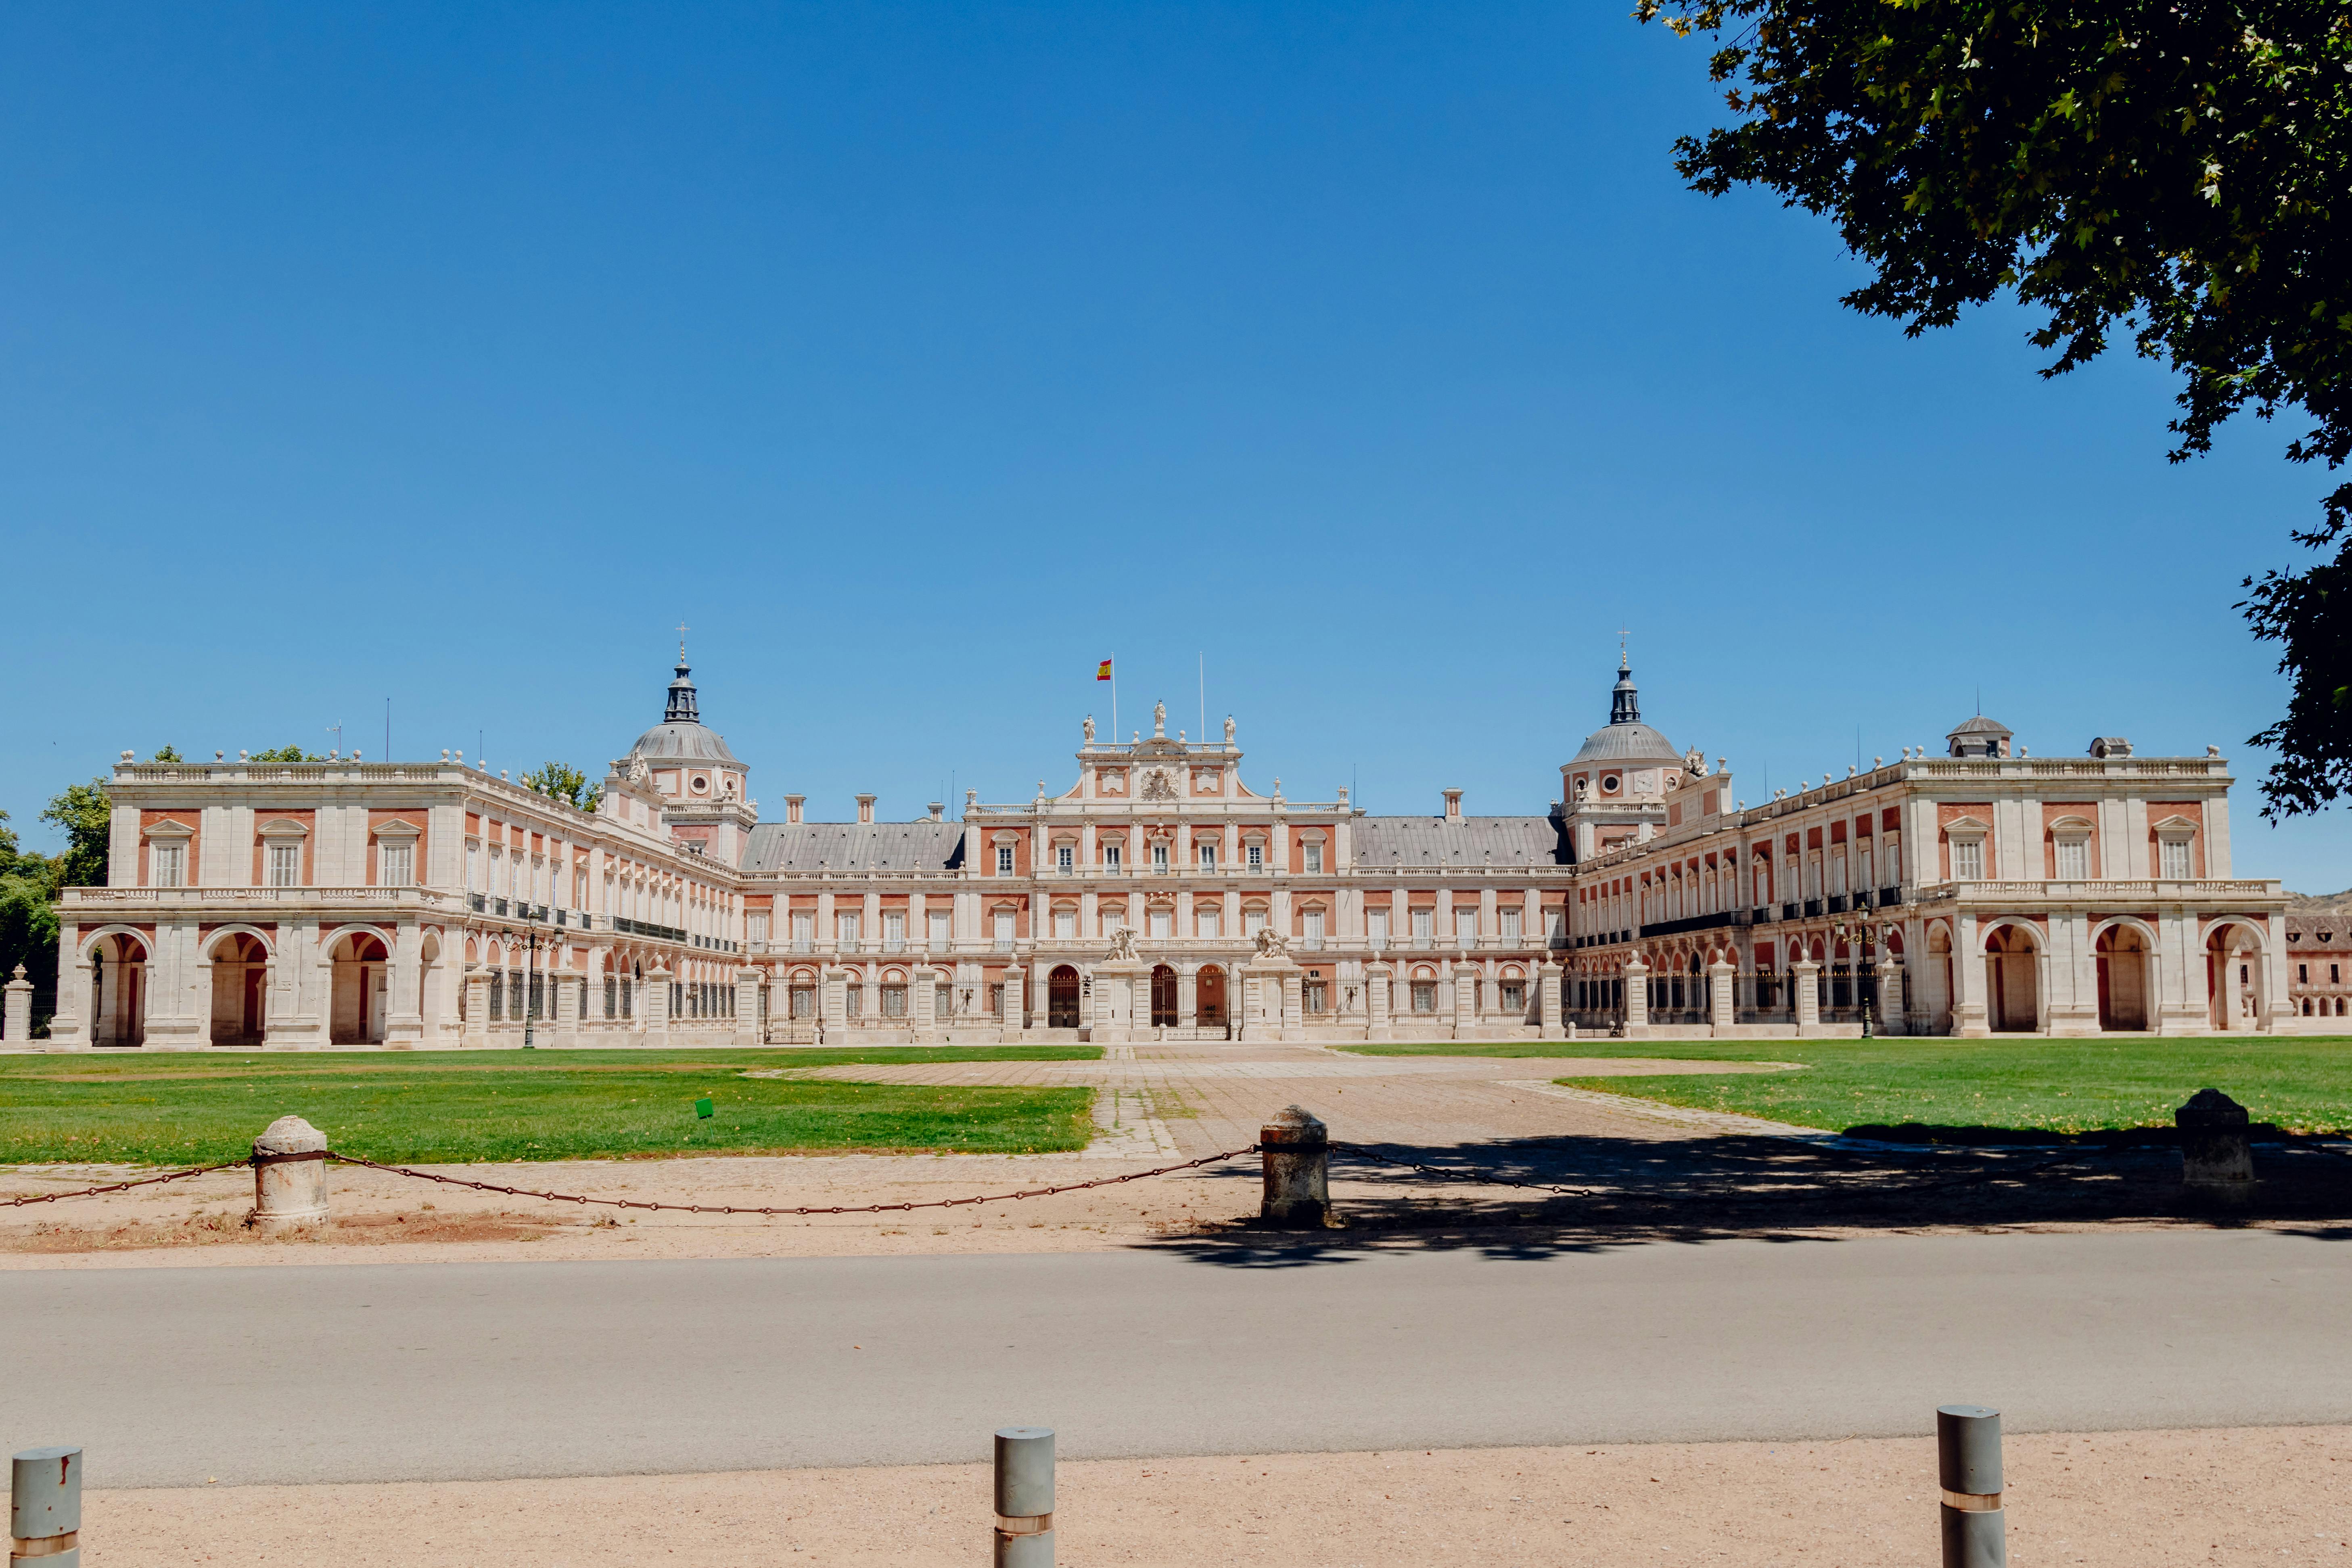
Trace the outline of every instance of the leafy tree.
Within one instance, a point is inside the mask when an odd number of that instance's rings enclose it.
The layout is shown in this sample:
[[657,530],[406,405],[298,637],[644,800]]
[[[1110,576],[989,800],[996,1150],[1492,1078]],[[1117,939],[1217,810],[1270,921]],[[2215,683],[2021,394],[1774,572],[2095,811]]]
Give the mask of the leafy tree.
[[593,783],[584,773],[565,763],[550,760],[536,771],[524,773],[520,780],[525,786],[543,795],[565,801],[584,811],[595,811],[603,795],[602,782]]
[[252,753],[247,760],[251,762],[279,763],[321,762],[326,760],[322,754],[308,752],[299,745],[290,745]]
[[151,760],[156,763],[179,763],[186,760],[173,746],[167,744],[157,751]]
[[0,980],[10,979],[20,963],[35,986],[33,1006],[36,1027],[42,1026],[54,1012],[58,954],[58,925],[53,905],[56,890],[56,868],[48,857],[21,849],[15,829],[6,826],[7,813],[0,810]]
[[111,805],[104,778],[94,778],[87,784],[72,784],[51,799],[40,818],[66,830],[68,847],[55,860],[55,886],[100,886],[106,883]]
[[[1846,245],[1875,275],[1843,299],[1855,310],[1900,320],[1914,337],[2006,290],[2044,317],[2031,341],[2052,353],[2045,377],[2074,370],[2105,353],[2114,332],[2180,374],[2172,461],[2209,451],[2214,430],[2238,410],[2299,409],[2311,425],[2286,446],[2291,460],[2342,467],[2352,445],[2352,9],[2338,0],[1638,0],[1637,17],[1716,37],[1710,67],[1735,121],[1676,142],[1675,168],[1709,195],[1752,184],[1835,222]],[[2250,740],[2279,752],[2263,786],[2266,816],[2310,812],[2352,786],[2352,482],[2327,494],[2318,524],[2292,537],[2335,557],[2302,572],[2268,572],[2241,605],[2259,637],[2278,642],[2294,687],[2285,717]]]

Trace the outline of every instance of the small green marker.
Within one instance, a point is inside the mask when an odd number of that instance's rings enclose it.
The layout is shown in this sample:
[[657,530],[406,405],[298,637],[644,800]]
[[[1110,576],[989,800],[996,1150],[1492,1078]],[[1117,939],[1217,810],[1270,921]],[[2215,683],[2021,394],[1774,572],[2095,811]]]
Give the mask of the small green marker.
[[714,1100],[710,1098],[706,1097],[696,1100],[695,1110],[698,1117],[707,1119],[712,1117],[715,1113]]

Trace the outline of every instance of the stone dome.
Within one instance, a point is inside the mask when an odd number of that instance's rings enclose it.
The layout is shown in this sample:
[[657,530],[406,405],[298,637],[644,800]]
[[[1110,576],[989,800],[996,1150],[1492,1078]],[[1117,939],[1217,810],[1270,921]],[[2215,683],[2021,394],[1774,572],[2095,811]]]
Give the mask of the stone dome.
[[628,754],[658,760],[738,763],[721,736],[699,721],[698,695],[688,667],[682,660],[668,689],[664,721],[644,732],[631,747]]
[[1568,765],[1657,763],[1681,766],[1685,756],[1662,732],[1640,721],[1637,689],[1631,676],[1629,664],[1622,658],[1617,681],[1612,690],[1612,713],[1609,724],[1589,735]]

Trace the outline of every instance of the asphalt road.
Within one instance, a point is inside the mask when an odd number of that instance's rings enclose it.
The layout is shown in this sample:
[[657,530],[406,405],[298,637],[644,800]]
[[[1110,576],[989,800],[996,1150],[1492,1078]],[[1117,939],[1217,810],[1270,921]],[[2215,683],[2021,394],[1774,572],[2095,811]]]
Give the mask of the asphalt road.
[[1050,1424],[1072,1457],[1901,1434],[1927,1431],[1938,1402],[1991,1403],[2020,1430],[2341,1422],[2352,1418],[2352,1234],[2147,1233],[1654,1245],[1529,1258],[1442,1251],[1251,1267],[1129,1253],[955,1258],[110,1269],[0,1272],[0,1444],[84,1444],[93,1485],[130,1486],[605,1474],[981,1459],[997,1425]]

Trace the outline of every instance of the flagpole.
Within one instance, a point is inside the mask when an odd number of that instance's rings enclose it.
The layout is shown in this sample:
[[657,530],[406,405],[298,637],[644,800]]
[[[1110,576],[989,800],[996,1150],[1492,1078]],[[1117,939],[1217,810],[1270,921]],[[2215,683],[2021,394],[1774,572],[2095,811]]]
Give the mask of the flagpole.
[[1117,742],[1117,731],[1118,728],[1117,702],[1117,663],[1115,650],[1111,659],[1111,675],[1112,742],[1115,746]]

